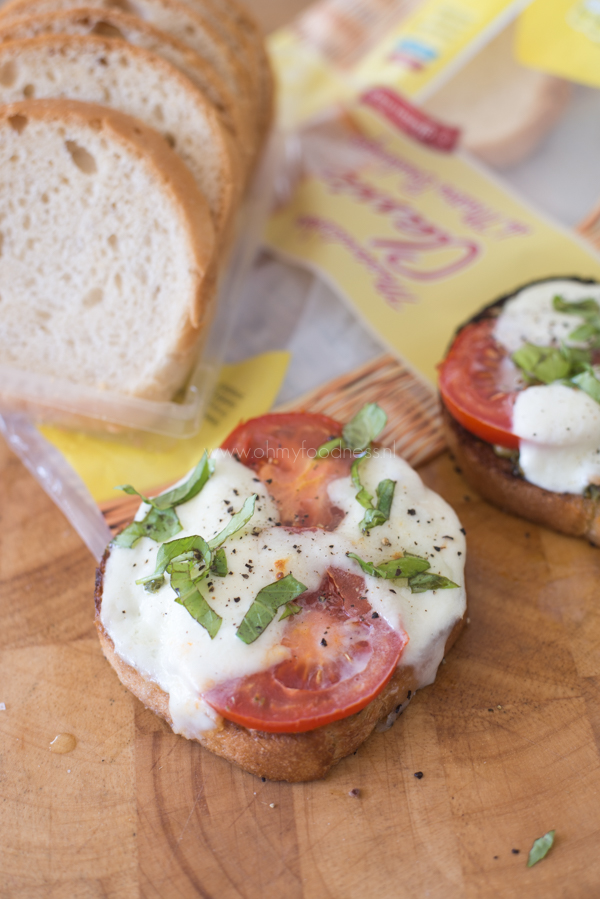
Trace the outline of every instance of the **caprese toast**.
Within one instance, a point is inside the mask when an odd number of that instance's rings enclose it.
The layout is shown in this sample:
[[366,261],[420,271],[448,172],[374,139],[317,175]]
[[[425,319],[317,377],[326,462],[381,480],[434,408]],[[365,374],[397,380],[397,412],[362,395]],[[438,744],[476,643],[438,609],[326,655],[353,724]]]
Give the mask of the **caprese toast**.
[[355,751],[381,721],[390,725],[417,689],[433,682],[439,664],[459,633],[467,609],[464,585],[465,535],[454,512],[403,460],[373,442],[386,424],[385,412],[369,403],[345,426],[321,415],[301,413],[267,415],[240,425],[210,458],[206,454],[190,475],[176,487],[152,499],[144,497],[136,518],[107,548],[96,578],[96,622],[103,651],[124,684],[148,707],[165,719],[178,732],[257,775],[295,782],[323,777],[335,762]]
[[440,368],[439,382],[448,444],[468,482],[486,499],[508,511],[568,535],[585,537],[600,546],[600,283],[571,277],[547,279],[529,284],[491,304],[459,330]]

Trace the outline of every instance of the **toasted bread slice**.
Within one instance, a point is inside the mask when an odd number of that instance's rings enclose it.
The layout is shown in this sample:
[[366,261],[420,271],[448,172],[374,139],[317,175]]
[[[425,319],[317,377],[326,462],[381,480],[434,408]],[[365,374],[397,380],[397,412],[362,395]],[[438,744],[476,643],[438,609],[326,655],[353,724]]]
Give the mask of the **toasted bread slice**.
[[105,107],[62,100],[30,100],[0,107],[0,199],[2,218],[0,361],[49,377],[67,378],[78,384],[157,399],[169,399],[187,375],[201,331],[198,324],[210,302],[214,235],[208,206],[189,170],[160,135],[137,120]]
[[508,512],[567,535],[587,538],[592,544],[600,546],[600,499],[569,493],[555,493],[539,487],[525,480],[511,460],[497,455],[491,445],[474,436],[466,430],[443,408],[444,429],[448,446],[468,482],[486,500]]
[[[204,732],[198,742],[212,752],[258,776],[291,782],[301,782],[323,778],[335,763],[354,752],[371,735],[378,725],[391,726],[418,687],[416,674],[411,667],[400,665],[383,691],[361,711],[351,716],[307,732],[297,734],[269,733],[247,729],[224,719],[221,728]],[[146,707],[172,725],[169,709],[169,695],[157,685],[128,664],[115,652],[114,643],[104,628],[100,619],[104,570],[110,550],[109,546],[97,572],[95,596],[96,612],[96,626],[104,655],[115,670],[120,680]],[[447,653],[461,632],[467,612],[457,623],[446,640],[445,653]]]
[[0,44],[0,101],[6,103],[26,97],[61,98],[104,104],[138,118],[164,135],[191,170],[208,201],[218,235],[226,233],[231,223],[232,212],[240,193],[241,177],[231,138],[208,100],[182,73],[161,57],[123,41],[92,36],[52,35]]

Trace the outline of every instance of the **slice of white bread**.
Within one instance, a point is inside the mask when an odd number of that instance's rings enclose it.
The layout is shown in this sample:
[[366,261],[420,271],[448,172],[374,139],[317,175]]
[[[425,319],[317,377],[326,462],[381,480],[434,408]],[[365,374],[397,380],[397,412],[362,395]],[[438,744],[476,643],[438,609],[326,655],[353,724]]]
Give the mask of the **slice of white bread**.
[[517,62],[513,54],[514,28],[509,26],[427,101],[423,106],[430,114],[462,129],[462,145],[490,165],[500,168],[516,164],[530,154],[563,112],[570,96],[570,85],[565,81],[525,67]]
[[231,137],[222,125],[214,108],[190,80],[164,59],[124,41],[93,36],[70,36],[54,35],[0,44],[0,102],[11,103],[26,97],[45,98],[62,98],[102,104],[136,117],[164,135],[191,170],[210,207],[218,235],[226,234],[231,224],[231,215],[239,196],[242,178]]
[[[256,113],[257,101],[243,67],[224,40],[186,4],[177,0],[86,0],[87,7],[112,8],[116,5],[123,11],[136,16],[187,45],[213,66],[237,100],[241,113],[250,128],[256,128]],[[0,19],[7,21],[11,18],[79,7],[82,0],[9,0],[0,10]]]
[[77,8],[6,20],[0,18],[0,42],[26,39],[53,34],[76,35],[95,35],[107,38],[119,38],[163,57],[186,75],[204,93],[218,112],[225,125],[243,146],[246,140],[248,130],[238,109],[236,100],[214,68],[189,47],[135,16],[117,10],[82,6]]
[[258,67],[259,75],[259,89],[260,105],[258,111],[258,120],[263,134],[267,133],[272,123],[274,114],[275,86],[271,65],[260,26],[247,7],[235,0],[185,0],[192,5],[200,2],[208,5],[232,27],[236,28],[238,33],[246,35],[247,41]]
[[199,12],[202,10],[216,29],[218,22],[222,23],[220,27],[220,33],[231,33],[240,44],[254,74],[258,99],[257,122],[262,138],[267,134],[272,123],[274,112],[274,78],[261,30],[258,24],[245,7],[232,0],[184,0],[191,8]]
[[208,206],[189,170],[159,134],[127,115],[99,106],[60,100],[30,100],[0,107],[0,362],[49,377],[66,378],[81,385],[156,399],[169,399],[183,382],[194,359],[195,344],[202,330],[198,326],[211,300],[214,233]]

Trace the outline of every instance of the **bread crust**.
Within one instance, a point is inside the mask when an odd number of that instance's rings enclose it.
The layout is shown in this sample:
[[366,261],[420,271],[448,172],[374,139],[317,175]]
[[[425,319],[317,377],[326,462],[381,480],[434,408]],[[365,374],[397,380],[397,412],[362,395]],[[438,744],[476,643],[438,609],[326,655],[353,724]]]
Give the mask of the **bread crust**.
[[245,140],[249,137],[248,129],[239,113],[236,101],[222,79],[210,65],[188,46],[137,17],[117,9],[85,6],[83,0],[80,7],[12,18],[6,21],[0,17],[0,43],[53,34],[94,34],[98,36],[118,38],[142,47],[170,61],[193,81],[199,89],[204,91],[222,119],[223,123],[238,139]]
[[[250,126],[256,116],[256,103],[243,67],[226,43],[213,28],[206,23],[189,5],[179,0],[137,0],[138,14],[142,19],[151,23],[156,27],[178,39],[194,50],[203,58],[209,60],[216,70],[225,80],[231,92],[236,94],[239,107]],[[57,9],[73,8],[80,5],[80,0],[48,0],[8,0],[0,9],[0,20],[4,22],[14,18]],[[102,8],[111,7],[111,0],[88,0],[88,5]],[[200,43],[195,39],[194,32],[202,35],[202,39]],[[205,48],[210,47],[210,54],[201,51],[200,44]]]
[[107,132],[113,141],[127,144],[129,152],[135,152],[141,164],[150,169],[164,190],[171,195],[181,210],[188,238],[190,254],[194,261],[193,272],[195,288],[188,312],[188,321],[170,355],[156,372],[153,381],[142,394],[147,397],[164,396],[165,385],[181,383],[195,358],[197,342],[203,331],[195,324],[211,316],[211,307],[214,303],[215,236],[208,205],[188,167],[160,135],[140,121],[111,108],[64,99],[28,100],[0,106],[0,127],[14,116],[20,116],[41,121],[58,122],[67,125],[71,122]]
[[[346,718],[304,733],[294,734],[270,733],[251,730],[223,719],[221,727],[204,733],[196,740],[207,749],[257,776],[294,783],[322,779],[337,762],[356,751],[381,722],[391,725],[406,703],[417,690],[418,684],[413,667],[400,665],[383,691],[361,711]],[[95,599],[95,622],[103,653],[116,672],[121,682],[148,708],[172,726],[172,720],[169,713],[169,695],[121,659],[115,650],[114,643],[101,622],[101,611],[104,571],[111,549],[109,545],[96,572]],[[457,622],[446,640],[445,655],[449,651],[463,629],[467,610]]]
[[[63,57],[68,59],[76,53],[84,59],[100,58],[110,58],[111,54],[121,54],[135,66],[149,67],[169,85],[178,84],[179,89],[202,114],[210,131],[211,145],[218,155],[221,179],[218,208],[212,210],[217,234],[228,235],[233,223],[233,216],[241,191],[241,163],[230,134],[222,125],[217,113],[203,92],[185,75],[167,60],[147,50],[116,38],[105,38],[94,35],[73,35],[52,34],[24,40],[12,41],[0,44],[0,67],[17,60],[20,73],[25,67],[25,53],[35,60],[47,57],[49,61]],[[76,96],[64,99],[78,99]]]
[[491,445],[470,433],[459,424],[442,404],[442,416],[447,444],[458,464],[466,481],[485,499],[503,510],[567,535],[586,538],[594,545],[600,546],[600,500],[575,494],[551,492],[526,481],[517,471],[513,462],[496,454]]

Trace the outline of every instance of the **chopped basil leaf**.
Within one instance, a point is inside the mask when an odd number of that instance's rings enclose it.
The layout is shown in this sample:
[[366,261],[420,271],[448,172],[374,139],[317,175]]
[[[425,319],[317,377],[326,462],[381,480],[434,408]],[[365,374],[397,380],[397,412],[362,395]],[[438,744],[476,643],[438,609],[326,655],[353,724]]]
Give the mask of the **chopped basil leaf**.
[[362,451],[368,448],[371,442],[377,438],[383,430],[387,422],[387,415],[381,407],[374,403],[368,403],[363,406],[350,422],[344,426],[342,434],[346,446],[354,450]]
[[425,559],[416,555],[406,554],[402,558],[388,560],[376,565],[370,562],[366,562],[354,553],[348,553],[348,557],[354,559],[366,573],[377,578],[389,579],[404,578],[410,578],[415,575],[427,570],[430,566],[429,562]]
[[156,566],[154,573],[143,578],[136,580],[136,584],[143,584],[147,592],[157,592],[164,582],[164,573],[171,561],[180,556],[190,553],[196,553],[202,558],[205,568],[210,564],[211,553],[207,544],[201,536],[189,536],[162,544],[158,550]]
[[421,593],[429,590],[455,588],[459,586],[442,575],[427,571],[431,566],[427,560],[419,556],[406,553],[402,558],[387,560],[377,565],[363,560],[354,553],[348,553],[348,557],[356,560],[364,572],[374,577],[393,580],[401,578],[408,578],[408,585],[412,593]]
[[190,500],[199,493],[214,470],[214,465],[205,451],[202,458],[185,483],[154,498],[146,497],[130,485],[122,485],[116,488],[122,490],[129,495],[136,495],[152,507],[142,521],[132,523],[119,534],[112,542],[117,545],[132,548],[142,536],[147,536],[158,542],[164,542],[183,529],[174,508]]
[[599,403],[600,403],[600,382],[593,371],[594,370],[589,369],[571,378],[572,383],[588,394],[592,399]]
[[590,298],[579,301],[569,302],[556,295],[553,300],[553,307],[556,311],[581,316],[585,322],[569,335],[569,339],[584,342],[591,342],[592,348],[600,347],[600,306],[596,300]]
[[112,543],[119,546],[131,548],[143,537],[148,537],[157,542],[162,542],[167,540],[183,529],[177,516],[173,509],[165,510],[158,510],[152,507],[142,521],[134,521],[113,539]]
[[282,620],[290,616],[298,613],[302,611],[302,607],[290,602],[285,605],[284,610],[282,614],[278,620]]
[[206,629],[212,640],[216,635],[221,625],[222,619],[210,606],[200,591],[200,583],[203,579],[203,575],[194,580],[190,576],[190,562],[178,561],[173,561],[169,566],[171,578],[171,585],[177,594],[176,602],[184,606],[188,612],[200,625]]
[[436,574],[427,572],[419,574],[409,578],[409,586],[412,593],[419,593],[426,592],[430,590],[458,588],[458,585],[446,577]]
[[351,470],[351,478],[354,486],[359,489],[359,492],[355,498],[364,508],[368,509],[373,508],[372,502],[373,498],[371,494],[364,488],[360,479],[359,470],[359,464],[365,456],[361,456],[354,461]]
[[377,501],[377,507],[372,507],[366,511],[366,513],[359,526],[363,532],[367,531],[382,524],[389,519],[391,506],[393,498],[396,482],[389,479],[385,479],[379,483],[376,489]]
[[203,488],[214,471],[214,462],[208,458],[207,452],[205,451],[200,461],[191,473],[188,479],[181,485],[154,498],[151,502],[157,509],[165,509],[174,507],[186,503],[197,495]]
[[379,483],[376,489],[377,501],[378,499],[377,510],[385,516],[385,520],[389,519],[395,488],[396,482],[389,479],[385,479]]
[[213,559],[210,565],[210,569],[211,573],[219,577],[226,577],[228,570],[227,560],[224,548],[220,547],[216,551]]
[[512,360],[523,372],[529,380],[538,381],[548,384],[557,380],[568,377],[571,371],[571,364],[558,347],[541,347],[527,343],[512,355]]
[[258,495],[254,494],[246,499],[240,511],[234,514],[229,522],[221,532],[208,541],[208,545],[212,551],[222,544],[227,539],[245,526],[253,515],[255,510],[255,505]]
[[353,553],[348,553],[348,557],[354,559],[360,566],[363,571],[368,574],[374,577],[382,577],[373,563],[362,560],[357,554]]
[[425,559],[415,555],[405,554],[402,558],[389,560],[378,565],[377,568],[379,576],[387,579],[402,578],[410,578],[430,568],[430,563]]
[[600,348],[600,305],[596,300],[589,298],[574,302],[568,302],[556,295],[553,299],[553,307],[557,312],[580,315],[585,321],[569,335],[569,339],[589,344],[586,348],[568,346],[564,343],[560,346],[543,347],[527,343],[512,355],[512,360],[522,371],[529,383],[561,383],[566,386],[577,387],[590,395],[595,401],[600,403],[600,381],[596,376],[592,368],[592,349]]
[[586,323],[577,328],[569,335],[569,339],[581,342],[586,342],[598,336],[598,328],[592,324]]
[[147,504],[158,510],[163,511],[184,503],[190,500],[199,493],[214,470],[214,463],[209,459],[206,450],[202,458],[185,482],[178,487],[152,498],[147,497],[130,485],[119,485],[115,489],[121,490],[129,495],[137,495]]
[[261,589],[248,610],[237,631],[237,635],[244,643],[249,644],[255,641],[273,620],[279,607],[291,602],[308,589],[296,580],[291,573],[285,577]]
[[324,458],[328,456],[333,450],[344,446],[343,438],[339,437],[341,438],[336,438],[322,445],[318,449],[316,458]]
[[367,450],[373,440],[377,438],[383,430],[387,422],[387,416],[383,409],[373,402],[364,405],[354,417],[344,426],[341,438],[336,438],[320,446],[317,452],[317,458],[323,458],[329,455],[334,449],[341,447],[360,452]]
[[577,301],[566,301],[563,297],[556,295],[553,299],[553,307],[555,311],[587,317],[592,316],[600,316],[600,306],[596,300],[589,298]]
[[396,482],[389,479],[382,480],[376,488],[377,506],[373,506],[373,497],[360,482],[359,465],[363,457],[354,460],[352,467],[352,482],[360,490],[355,499],[367,510],[365,515],[359,524],[361,531],[365,532],[384,523],[389,518]]
[[535,840],[530,851],[527,864],[527,867],[531,867],[544,858],[552,847],[554,840],[555,830],[551,830],[541,837]]

